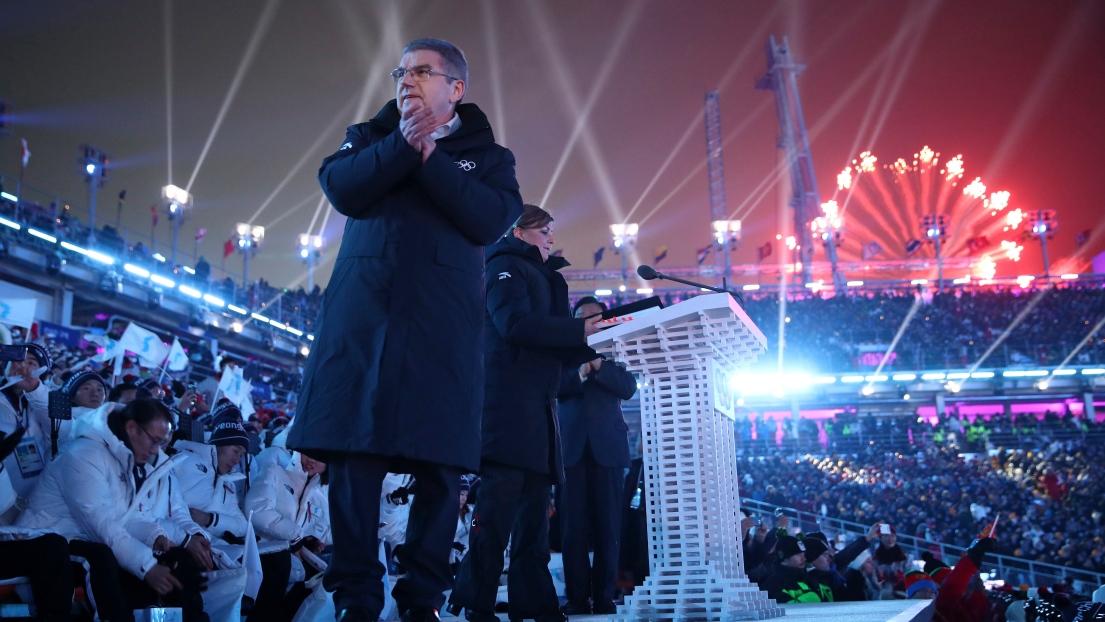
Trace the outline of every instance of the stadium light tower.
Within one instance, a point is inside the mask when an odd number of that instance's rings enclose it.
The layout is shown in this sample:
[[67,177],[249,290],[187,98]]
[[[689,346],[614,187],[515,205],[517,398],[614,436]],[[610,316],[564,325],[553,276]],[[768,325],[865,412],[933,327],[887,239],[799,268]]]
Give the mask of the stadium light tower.
[[627,286],[628,273],[627,258],[627,253],[636,247],[639,227],[637,223],[610,224],[610,229],[612,237],[612,242],[615,249],[621,255],[622,265],[622,283],[620,290],[625,293]]
[[84,145],[80,147],[83,156],[81,161],[83,172],[89,187],[89,226],[94,240],[96,228],[95,219],[97,193],[106,180],[110,157],[99,149],[89,145]]
[[312,235],[305,233],[299,235],[297,244],[299,257],[308,265],[308,293],[314,289],[313,278],[313,271],[317,262],[321,255],[321,250],[323,246],[323,239],[321,235]]
[[940,290],[943,286],[943,260],[941,252],[941,246],[946,237],[948,228],[950,224],[950,218],[943,214],[929,214],[921,217],[920,224],[921,233],[935,245],[935,250],[938,270],[937,289]]
[[814,239],[821,241],[831,265],[831,270],[835,291],[843,291],[846,282],[838,267],[838,259],[837,248],[843,243],[845,231],[843,217],[835,200],[831,200],[821,204],[822,216],[815,217],[810,223],[811,230]]
[[193,204],[193,196],[188,192],[174,185],[167,185],[162,188],[161,196],[163,207],[168,217],[172,231],[172,264],[175,270],[178,260],[178,241],[180,228]]
[[732,259],[731,254],[733,249],[738,248],[742,238],[742,224],[740,220],[716,220],[711,223],[714,238],[717,243],[725,248],[725,271],[722,283],[722,288],[728,288],[732,272]]
[[1060,226],[1053,210],[1048,209],[1044,210],[1029,211],[1026,216],[1031,228],[1032,235],[1037,236],[1040,242],[1042,253],[1043,264],[1046,284],[1050,284],[1050,269],[1047,248],[1047,239],[1051,238]]
[[243,287],[249,288],[249,263],[252,254],[260,250],[263,243],[264,235],[264,227],[260,226],[254,226],[244,223],[238,223],[236,227],[237,246],[243,253]]

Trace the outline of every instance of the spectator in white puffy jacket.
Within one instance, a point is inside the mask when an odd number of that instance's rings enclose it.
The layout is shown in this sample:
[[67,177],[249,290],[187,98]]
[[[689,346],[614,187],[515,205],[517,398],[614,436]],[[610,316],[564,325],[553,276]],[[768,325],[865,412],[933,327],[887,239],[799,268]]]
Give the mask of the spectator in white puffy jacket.
[[174,471],[181,486],[181,492],[192,519],[211,534],[226,540],[224,533],[232,536],[228,541],[240,541],[246,535],[247,519],[239,506],[235,483],[244,477],[241,473],[232,473],[248,451],[249,439],[242,423],[240,409],[228,402],[220,404],[213,410],[214,428],[207,444],[179,440],[173,445],[181,458]]
[[171,468],[161,448],[170,437],[172,416],[167,407],[153,399],[139,399],[124,407],[109,403],[82,416],[73,422],[72,440],[44,472],[17,524],[22,527],[52,530],[73,541],[91,541],[110,546],[120,566],[119,579],[131,609],[148,607],[160,601],[183,609],[185,620],[206,620],[200,595],[200,569],[194,560],[209,545],[203,537],[189,538],[186,552],[178,548],[159,525],[143,517],[140,505],[147,502],[148,488],[162,485]]
[[3,388],[0,392],[0,432],[9,435],[23,427],[26,431],[19,446],[9,455],[3,458],[3,465],[8,474],[17,497],[13,506],[6,514],[0,514],[0,524],[7,524],[14,520],[18,510],[23,508],[50,457],[50,424],[47,410],[49,389],[39,378],[39,372],[50,367],[51,363],[49,355],[45,349],[35,344],[14,344],[25,348],[25,360],[10,362],[4,379],[0,384]]
[[261,555],[263,578],[249,621],[290,620],[309,593],[300,583],[288,590],[289,579],[292,575],[292,566],[302,566],[304,578],[309,578],[321,570],[301,563],[303,549],[318,555],[331,542],[328,501],[325,480],[326,464],[296,452],[285,469],[276,464],[267,465],[258,479],[254,480],[246,496],[245,509],[247,514],[252,513],[251,520],[258,536],[263,540],[288,543],[289,549]]

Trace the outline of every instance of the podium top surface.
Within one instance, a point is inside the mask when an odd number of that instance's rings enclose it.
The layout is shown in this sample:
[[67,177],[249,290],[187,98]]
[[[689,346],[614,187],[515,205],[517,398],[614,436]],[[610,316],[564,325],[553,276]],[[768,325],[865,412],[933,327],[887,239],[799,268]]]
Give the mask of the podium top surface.
[[617,325],[590,336],[587,343],[596,350],[611,347],[616,339],[629,340],[656,333],[657,326],[680,324],[690,320],[697,320],[701,312],[711,317],[721,317],[729,314],[746,327],[751,335],[766,349],[766,338],[731,295],[723,293],[701,295],[668,307],[654,311],[625,323]]

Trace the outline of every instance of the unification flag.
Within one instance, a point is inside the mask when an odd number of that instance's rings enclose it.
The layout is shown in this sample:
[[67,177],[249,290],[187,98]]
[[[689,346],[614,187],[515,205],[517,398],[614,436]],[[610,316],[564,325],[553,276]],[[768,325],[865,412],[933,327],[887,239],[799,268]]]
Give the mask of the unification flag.
[[763,260],[768,257],[772,254],[773,248],[772,243],[769,241],[763,245],[757,248],[757,252],[758,262]]
[[598,249],[594,254],[594,266],[592,267],[597,267],[601,261],[603,257],[605,249],[605,246]]
[[169,352],[166,367],[167,371],[180,371],[186,368],[189,362],[187,355],[181,345],[178,338],[175,338]]
[[920,240],[915,239],[911,239],[906,243],[905,248],[906,254],[907,256],[911,255],[916,252],[920,248],[922,244]]
[[37,307],[37,300],[33,298],[15,299],[0,300],[0,322],[8,325],[29,328],[33,325]]
[[697,265],[701,265],[708,257],[709,253],[712,249],[712,242],[711,244],[697,250],[696,255]]
[[223,258],[224,260],[229,256],[234,253],[234,247],[233,238],[226,240],[224,247]]
[[131,322],[118,342],[122,348],[138,355],[141,363],[147,367],[159,367],[170,353],[170,346],[166,346],[156,334]]
[[863,246],[862,256],[865,261],[870,259],[882,253],[883,251],[882,247],[876,241],[872,241]]
[[92,358],[98,362],[108,362],[114,360],[115,358],[123,356],[125,352],[118,341],[105,336],[100,337],[88,335],[86,338],[89,342],[98,343],[104,347],[103,351]]
[[658,263],[667,257],[668,249],[667,245],[664,245],[655,250],[654,259],[654,263]]
[[29,150],[27,141],[24,137],[21,141],[21,166],[24,170],[26,168],[31,154],[30,150]]
[[967,240],[968,253],[974,253],[985,248],[990,245],[988,238],[985,236],[979,236]]
[[203,240],[207,232],[205,228],[200,228],[196,230],[195,239],[195,243],[198,244]]
[[1087,229],[1077,234],[1075,239],[1077,248],[1080,248],[1088,242],[1091,235],[1091,230]]

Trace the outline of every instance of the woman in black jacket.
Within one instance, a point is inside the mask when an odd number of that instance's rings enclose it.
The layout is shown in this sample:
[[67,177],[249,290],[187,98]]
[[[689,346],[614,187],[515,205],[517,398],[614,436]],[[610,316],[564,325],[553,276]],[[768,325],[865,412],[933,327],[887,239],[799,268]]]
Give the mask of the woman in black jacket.
[[498,622],[493,613],[508,538],[511,544],[508,584],[510,620],[531,619],[543,622],[563,620],[549,571],[548,514],[551,486],[564,480],[555,403],[563,366],[577,366],[598,356],[586,344],[586,338],[599,330],[596,322],[570,317],[567,283],[557,271],[569,264],[561,257],[551,255],[553,217],[539,207],[528,205],[508,235],[487,249],[486,265],[487,309],[484,334],[485,391],[482,418],[481,486],[474,513],[468,553],[464,558],[451,599],[453,607],[464,607],[469,622]]

